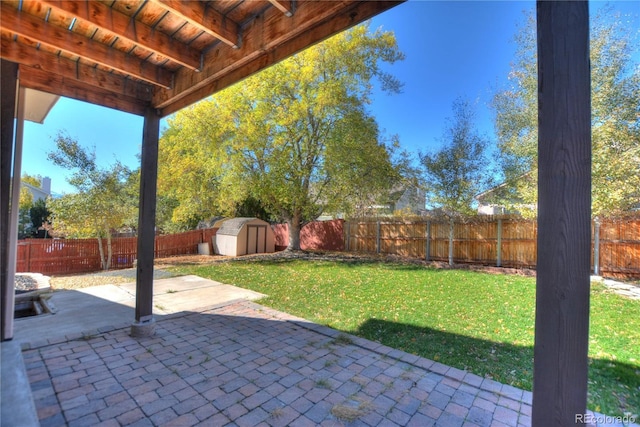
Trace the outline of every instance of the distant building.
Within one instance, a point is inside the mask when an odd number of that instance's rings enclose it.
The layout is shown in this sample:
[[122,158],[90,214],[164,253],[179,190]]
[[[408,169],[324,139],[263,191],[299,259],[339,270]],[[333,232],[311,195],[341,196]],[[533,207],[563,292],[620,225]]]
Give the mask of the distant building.
[[[512,191],[517,182],[508,184],[504,182],[473,197],[478,204],[478,214],[483,215],[496,215],[519,214],[523,211],[534,211],[538,208],[536,204],[527,204]],[[533,179],[531,172],[527,172],[516,179],[518,182]]]
[[51,196],[51,178],[47,177],[42,178],[40,187],[36,187],[23,181],[22,180],[21,185],[29,190],[33,197],[33,201],[35,202],[39,200],[46,200],[47,197]]

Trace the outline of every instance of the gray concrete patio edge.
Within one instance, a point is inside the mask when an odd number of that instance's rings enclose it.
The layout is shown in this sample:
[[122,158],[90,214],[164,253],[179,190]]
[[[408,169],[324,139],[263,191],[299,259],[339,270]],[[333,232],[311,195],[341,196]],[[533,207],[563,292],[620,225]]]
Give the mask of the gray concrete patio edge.
[[0,425],[5,426],[18,426],[27,427],[40,425],[24,363],[22,352],[18,343],[14,341],[5,341],[0,344],[1,349],[0,364],[0,378],[2,378],[0,386]]

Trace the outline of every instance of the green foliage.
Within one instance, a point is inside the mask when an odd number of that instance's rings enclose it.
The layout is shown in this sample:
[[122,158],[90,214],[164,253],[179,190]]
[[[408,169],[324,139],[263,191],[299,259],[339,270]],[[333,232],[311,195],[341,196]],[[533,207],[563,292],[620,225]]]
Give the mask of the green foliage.
[[33,205],[33,197],[30,191],[26,187],[22,186],[20,188],[19,201],[18,208],[19,206],[18,217],[18,238],[25,238],[30,234],[32,226],[32,222],[29,213],[30,210]]
[[[371,97],[373,78],[378,79],[384,89],[393,92],[400,90],[400,82],[380,68],[380,62],[392,63],[403,58],[397,47],[393,33],[379,31],[369,32],[368,26],[359,26],[304,51],[178,114],[169,121],[170,128],[161,137],[160,192],[177,201],[172,220],[186,224],[215,215],[232,215],[249,201],[257,203],[272,218],[289,222],[292,235],[305,223],[324,213],[349,212],[359,204],[368,203],[371,196],[382,194],[401,178],[395,156],[397,145],[386,143],[380,135],[377,124],[365,108]],[[296,248],[295,235],[291,244]]]
[[41,188],[42,177],[39,175],[35,175],[23,174],[21,178],[21,181],[31,185],[37,188]]
[[[639,49],[638,35],[625,26],[625,19],[610,8],[606,8],[592,20],[591,37],[592,103],[592,215],[610,215],[622,213],[636,206],[640,201],[640,103],[640,67],[631,54]],[[520,210],[528,205],[535,206],[537,202],[537,62],[535,38],[535,19],[531,14],[516,38],[518,48],[509,78],[512,86],[495,94],[493,105],[502,163],[507,184],[497,201]]]
[[[131,182],[135,182],[131,171],[125,166],[118,162],[105,169],[97,167],[95,152],[89,152],[67,134],[59,133],[55,139],[57,150],[48,154],[49,159],[57,165],[74,171],[68,180],[79,192],[51,200],[50,207],[56,234],[76,238],[98,237],[103,269],[109,269],[111,254],[111,231],[125,225],[136,217],[136,199],[131,189]],[[103,253],[102,238],[107,238],[107,255]]]
[[[38,228],[44,226],[47,231],[49,223],[49,218],[51,215],[51,213],[47,206],[47,202],[43,199],[38,199],[33,205],[30,209],[30,216],[33,227],[32,234],[36,235],[38,232]],[[45,233],[45,235],[49,233]]]
[[489,142],[478,134],[474,127],[475,112],[469,102],[459,98],[453,104],[453,118],[449,120],[449,124],[443,135],[444,146],[438,151],[434,153],[420,154],[420,161],[423,168],[426,180],[427,203],[436,208],[440,208],[444,214],[449,216],[474,214],[474,196],[487,188],[492,181],[485,149]]

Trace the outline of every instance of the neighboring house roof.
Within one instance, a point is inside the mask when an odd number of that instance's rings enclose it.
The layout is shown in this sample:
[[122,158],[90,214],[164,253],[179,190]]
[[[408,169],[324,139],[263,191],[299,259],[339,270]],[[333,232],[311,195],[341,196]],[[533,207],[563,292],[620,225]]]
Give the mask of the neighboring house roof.
[[[474,198],[478,203],[478,214],[497,215],[518,213],[517,209],[524,209],[535,210],[537,206],[525,203],[515,195],[509,193],[513,188],[511,183],[504,182],[496,186],[474,196]],[[522,180],[529,179],[534,171],[529,171],[518,177],[517,180]]]

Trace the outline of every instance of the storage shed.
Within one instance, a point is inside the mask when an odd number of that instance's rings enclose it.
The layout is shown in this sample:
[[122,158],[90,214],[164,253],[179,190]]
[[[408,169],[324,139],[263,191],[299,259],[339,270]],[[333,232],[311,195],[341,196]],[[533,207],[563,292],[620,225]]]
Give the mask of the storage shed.
[[221,255],[236,256],[259,253],[270,253],[275,252],[275,240],[274,233],[269,223],[265,221],[255,218],[245,218],[241,217],[237,218],[228,219],[224,221],[213,239],[215,253]]

